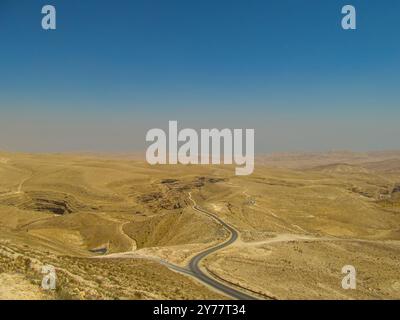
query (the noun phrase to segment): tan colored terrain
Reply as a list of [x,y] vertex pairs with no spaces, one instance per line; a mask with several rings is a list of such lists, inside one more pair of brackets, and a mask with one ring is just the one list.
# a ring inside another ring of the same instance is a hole
[[[245,177],[235,176],[231,166],[150,166],[142,161],[128,157],[58,154],[15,154],[0,152],[0,299],[20,299],[22,292],[30,292],[23,297],[34,299],[222,299],[227,297],[191,277],[169,269],[165,262],[184,267],[195,254],[228,239],[229,233],[214,219],[194,209],[188,193],[198,205],[213,213],[238,231],[240,238],[228,247],[209,256],[201,264],[204,270],[219,281],[234,287],[244,288],[261,298],[292,299],[400,299],[400,152],[358,154],[346,153],[287,155],[260,158],[253,175]],[[51,292],[41,289],[41,267],[46,264],[54,265],[57,271],[57,290]],[[343,290],[341,268],[347,264],[355,265],[357,272],[357,290]]]

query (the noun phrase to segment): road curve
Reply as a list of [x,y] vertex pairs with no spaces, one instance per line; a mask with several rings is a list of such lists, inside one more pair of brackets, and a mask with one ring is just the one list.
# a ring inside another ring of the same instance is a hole
[[[189,198],[193,203],[192,208],[197,211],[208,216],[216,221],[229,231],[230,235],[229,239],[224,242],[207,249],[197,254],[191,259],[186,267],[178,266],[162,259],[145,257],[146,259],[153,260],[161,264],[174,271],[188,275],[209,286],[226,295],[235,299],[244,300],[257,300],[258,298],[247,294],[223,283],[203,272],[200,267],[201,261],[208,256],[230,245],[236,241],[239,236],[237,231],[214,214],[198,206],[195,201],[191,198],[191,194],[189,192]],[[93,257],[96,258],[140,258],[137,256],[132,256],[133,251],[130,251],[122,253],[117,253]]]
[[231,235],[228,240],[220,244],[203,251],[195,256],[191,259],[188,265],[191,275],[198,279],[202,282],[227,295],[240,300],[256,300],[256,298],[252,296],[246,294],[233,288],[226,285],[212,278],[203,272],[200,268],[200,262],[207,256],[228,246],[236,241],[238,237],[238,232],[233,228],[227,224],[222,220],[213,214],[201,208],[194,204],[193,209],[209,216],[221,224],[225,228],[229,231]]

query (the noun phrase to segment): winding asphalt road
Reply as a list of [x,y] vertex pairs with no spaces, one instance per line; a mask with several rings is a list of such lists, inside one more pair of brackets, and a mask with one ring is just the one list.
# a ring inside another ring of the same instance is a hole
[[[211,247],[197,254],[191,259],[186,267],[178,266],[162,259],[152,258],[145,257],[148,259],[153,260],[165,266],[174,271],[188,275],[224,294],[235,299],[244,300],[257,300],[257,298],[234,288],[221,282],[202,271],[200,264],[203,259],[212,254],[234,243],[239,237],[238,231],[229,225],[212,213],[198,206],[189,193],[189,198],[193,203],[192,208],[197,211],[208,216],[223,226],[230,234],[229,239],[224,242]],[[139,258],[136,256],[132,256],[134,250],[122,253],[116,253],[103,256],[97,256],[94,258]]]
[[191,275],[198,279],[202,282],[222,292],[227,295],[240,300],[255,300],[256,298],[252,296],[246,294],[233,288],[226,285],[212,278],[202,271],[199,266],[201,261],[207,256],[228,246],[236,241],[238,237],[238,232],[233,228],[227,224],[222,220],[213,214],[201,208],[194,204],[193,209],[209,216],[221,224],[225,228],[229,231],[231,235],[229,239],[223,243],[210,248],[198,254],[191,259],[188,266]]

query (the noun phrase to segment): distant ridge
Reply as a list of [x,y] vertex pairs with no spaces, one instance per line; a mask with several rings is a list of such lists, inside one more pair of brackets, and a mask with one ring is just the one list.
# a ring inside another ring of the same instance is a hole
[[392,150],[388,151],[355,152],[347,151],[309,152],[299,152],[277,153],[256,156],[256,164],[266,165],[266,166],[287,168],[300,169],[304,169],[327,165],[336,165],[340,164],[353,165],[359,165],[364,167],[365,163],[385,161],[389,160],[394,161],[400,161],[400,151],[395,151]]

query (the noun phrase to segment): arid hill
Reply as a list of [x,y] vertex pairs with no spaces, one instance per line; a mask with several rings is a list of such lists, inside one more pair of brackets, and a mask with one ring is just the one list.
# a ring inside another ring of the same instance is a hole
[[[194,255],[228,239],[230,234],[218,221],[194,208],[194,204],[211,212],[238,232],[239,238],[230,246],[211,255],[201,262],[202,269],[223,283],[254,293],[260,298],[293,299],[341,299],[400,298],[400,226],[400,152],[358,154],[346,152],[322,154],[297,154],[277,155],[260,158],[253,174],[249,176],[235,176],[233,166],[150,166],[137,157],[81,154],[24,154],[0,152],[0,298],[20,298],[25,290],[25,297],[32,299],[222,299],[229,297],[206,286],[190,276],[174,271],[169,264],[184,268]],[[41,266],[50,264],[56,267],[59,284],[55,292],[41,290]],[[341,268],[348,263],[357,268],[357,290],[343,290]]]

